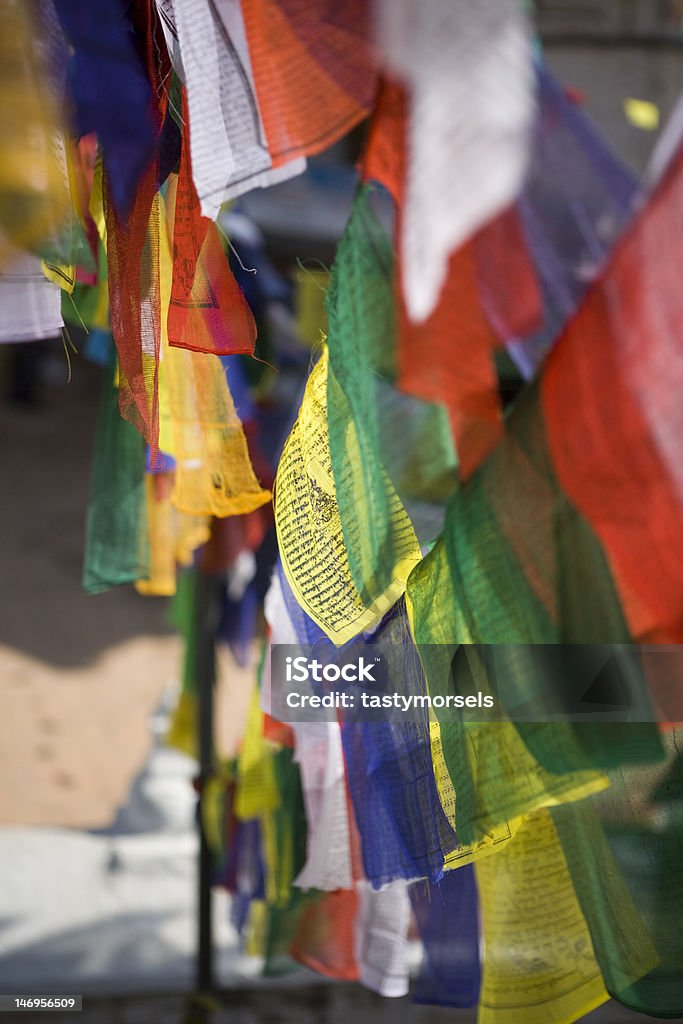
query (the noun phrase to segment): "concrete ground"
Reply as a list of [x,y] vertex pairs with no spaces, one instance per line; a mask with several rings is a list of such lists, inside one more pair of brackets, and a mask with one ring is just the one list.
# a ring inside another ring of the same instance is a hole
[[[178,992],[192,986],[196,858],[194,762],[164,747],[161,741],[180,674],[181,644],[167,623],[168,601],[138,596],[130,585],[89,597],[80,586],[90,463],[101,380],[99,370],[72,355],[73,377],[69,384],[61,341],[50,343],[35,403],[18,404],[5,399],[12,382],[10,350],[0,345],[0,729],[0,992],[62,990],[75,984],[81,991],[122,992],[169,988]],[[219,750],[232,753],[244,721],[252,676],[222,657],[217,709]],[[224,898],[217,896],[217,938],[225,982],[243,973]]]
[[[45,371],[47,378],[33,405],[0,403],[2,485],[0,489],[0,758],[3,774],[0,798],[0,824],[87,827],[106,826],[121,804],[149,746],[147,720],[166,686],[178,676],[180,646],[166,621],[166,602],[139,597],[130,586],[95,596],[86,595],[80,586],[89,473],[101,374],[81,358],[72,356],[73,378],[69,384],[61,341],[54,341]],[[0,351],[5,366],[0,385],[6,391],[10,372],[7,352]]]

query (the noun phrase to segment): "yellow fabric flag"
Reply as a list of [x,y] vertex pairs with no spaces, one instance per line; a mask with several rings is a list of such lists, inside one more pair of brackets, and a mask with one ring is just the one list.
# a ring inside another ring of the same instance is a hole
[[166,476],[147,475],[145,479],[147,522],[149,549],[149,578],[136,581],[135,589],[143,595],[172,596],[176,591],[176,564],[188,566],[192,563],[193,552],[209,540],[210,524],[207,516],[192,516],[180,513],[173,507],[171,500],[171,486]]
[[[503,845],[512,839],[523,820],[521,816],[511,820],[492,826],[488,833],[476,842],[459,846],[445,856],[444,870],[452,870],[474,862],[481,858],[499,852]],[[455,830],[457,818],[455,790],[443,756],[440,728],[437,721],[433,720],[430,723],[430,746],[436,784],[439,797],[447,817]]]
[[300,341],[313,349],[320,341],[322,335],[327,334],[327,316],[325,308],[325,297],[329,286],[330,274],[326,269],[299,269],[295,277],[294,307],[297,332]]
[[268,917],[268,907],[265,900],[252,899],[249,904],[247,920],[245,928],[244,951],[246,955],[254,957],[264,957],[266,948]]
[[57,231],[70,210],[68,182],[60,157],[63,138],[57,102],[44,76],[37,56],[35,29],[30,20],[31,4],[4,1],[0,6],[0,88],[3,100],[0,109],[0,265],[13,256],[16,249],[35,252]]
[[193,758],[197,759],[197,699],[194,693],[183,690],[179,695],[165,739],[166,744]]
[[[435,716],[439,723],[432,735],[432,754],[440,798],[461,840],[466,843],[490,845],[500,834],[514,833],[516,819],[537,809],[582,799],[607,787],[610,782],[604,774],[591,771],[579,771],[556,774],[544,768],[530,752],[513,723],[499,718],[479,721],[456,717],[447,710]],[[459,644],[469,640],[462,615],[458,613],[456,596],[443,542],[439,540],[429,554],[411,574],[406,591],[406,604],[410,626],[423,665],[428,689],[432,693],[442,693],[450,685],[452,658]],[[477,682],[482,693],[491,696],[487,680],[484,676]]]
[[75,284],[75,266],[70,264],[53,263],[42,259],[41,264],[42,272],[47,279],[69,294],[72,294]]
[[476,866],[484,942],[483,972],[478,1024],[570,1024],[609,999],[595,956],[588,927],[577,900],[559,839],[548,810],[542,810],[525,818],[516,836],[497,855],[480,861]]
[[243,743],[237,763],[237,786],[235,802],[235,816],[241,820],[260,818],[278,807],[280,800],[273,765],[273,748],[262,736],[262,726],[263,716],[260,708],[258,687],[254,687]]
[[193,515],[213,515],[219,517],[250,512],[269,501],[272,494],[260,486],[252,468],[245,435],[234,406],[223,367],[218,356],[172,347],[168,344],[167,318],[171,292],[172,261],[165,212],[162,204],[160,222],[160,292],[161,314],[160,401],[160,448],[176,459],[175,481],[172,500],[178,510]]
[[403,593],[409,572],[420,558],[419,547],[405,510],[397,498],[391,513],[412,541],[413,556],[397,567],[395,578],[385,591],[369,603],[364,602],[353,580],[346,550],[332,472],[327,421],[327,392],[328,354],[325,346],[320,358],[309,378],[297,420],[285,445],[277,472],[274,507],[279,548],[286,577],[298,602],[335,644],[341,645],[358,634],[375,626]]

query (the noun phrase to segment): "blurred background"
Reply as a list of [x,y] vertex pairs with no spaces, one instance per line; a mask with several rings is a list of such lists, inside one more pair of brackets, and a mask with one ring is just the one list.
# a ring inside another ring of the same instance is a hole
[[[77,354],[61,337],[0,347],[0,436],[3,470],[0,497],[0,759],[3,783],[0,789],[0,990],[15,993],[84,993],[88,1009],[81,1020],[178,1020],[195,974],[197,846],[193,760],[166,745],[165,738],[181,675],[181,644],[169,621],[167,600],[143,597],[127,586],[89,597],[81,588],[85,507],[103,370],[83,356],[85,334],[69,329]],[[683,0],[538,0],[536,14],[548,65],[628,164],[640,174],[682,89],[681,54]],[[364,134],[362,130],[311,163],[305,176],[243,198],[238,211],[261,232],[273,269],[296,290],[303,274],[330,265],[353,196],[355,159]],[[231,1020],[337,1019],[350,1011],[378,1021],[387,1015],[413,1020],[470,1019],[471,1015],[383,1000],[359,989],[327,984],[303,969],[277,982],[258,981],[259,963],[239,953],[224,892],[214,891],[217,974],[221,988],[242,993],[222,999]],[[253,670],[236,664],[227,650],[220,651],[216,720],[219,747],[225,755],[234,753],[246,715]],[[608,1006],[590,1016],[594,1020],[630,1021],[628,1010]],[[291,415],[298,401],[296,385],[291,390]],[[281,329],[297,332],[294,317]]]

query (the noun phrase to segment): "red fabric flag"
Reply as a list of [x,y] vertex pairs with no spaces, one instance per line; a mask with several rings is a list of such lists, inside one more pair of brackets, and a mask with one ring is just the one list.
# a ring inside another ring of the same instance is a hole
[[186,93],[183,88],[183,116],[184,124],[179,175],[176,187],[173,226],[173,265],[170,303],[168,313],[168,336],[170,345],[218,355],[242,353],[253,353],[256,336],[256,327],[252,313],[230,269],[215,224],[201,215],[200,204],[192,178],[189,133],[189,117]]
[[366,0],[250,0],[242,6],[258,102],[273,166],[277,167],[297,157],[315,154],[328,147],[369,114],[376,92],[376,70],[374,54],[370,42],[369,8]]
[[683,208],[683,150],[679,153],[669,170],[616,249],[611,260],[553,350],[542,380],[542,398],[551,450],[559,478],[566,493],[591,523],[605,548],[620,591],[634,639],[683,643],[683,466],[679,456],[683,427],[683,293],[680,280]]

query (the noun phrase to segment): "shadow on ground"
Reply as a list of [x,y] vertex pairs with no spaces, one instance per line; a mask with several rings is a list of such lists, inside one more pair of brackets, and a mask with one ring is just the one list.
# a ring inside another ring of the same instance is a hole
[[33,403],[11,399],[11,359],[3,357],[0,385],[0,439],[2,454],[2,483],[0,493],[0,643],[60,668],[91,663],[104,650],[139,635],[163,635],[169,632],[165,602],[137,596],[132,587],[120,587],[96,596],[85,595],[81,586],[85,518],[96,418],[102,383],[102,371],[79,356],[72,355],[72,380],[67,383],[68,372],[60,341],[55,341],[43,366],[43,382],[36,389]]

